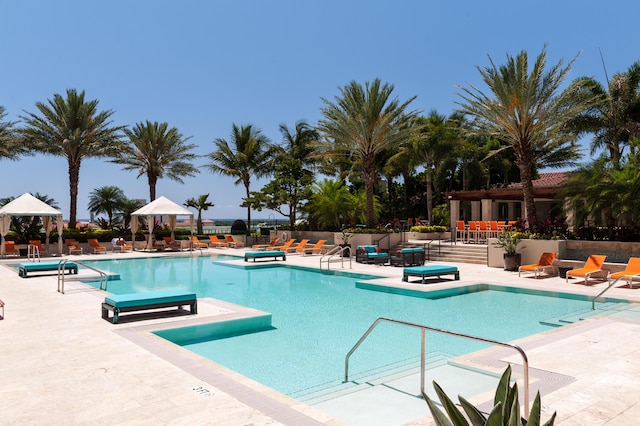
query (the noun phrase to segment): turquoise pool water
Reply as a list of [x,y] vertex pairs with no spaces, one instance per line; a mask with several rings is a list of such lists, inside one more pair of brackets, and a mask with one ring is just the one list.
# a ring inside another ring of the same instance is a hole
[[[211,297],[258,309],[272,314],[272,326],[250,333],[236,332],[221,338],[181,342],[188,349],[286,394],[293,394],[322,385],[342,382],[345,355],[373,322],[379,317],[388,317],[502,341],[509,341],[550,329],[539,321],[590,308],[591,302],[585,299],[523,293],[519,290],[493,286],[472,286],[459,295],[450,292],[431,294],[431,298],[413,297],[358,288],[357,282],[365,283],[369,276],[343,274],[329,275],[306,269],[284,266],[249,269],[220,265],[221,257],[175,257],[104,261],[96,261],[92,266],[121,274],[121,281],[109,281],[109,291],[116,294],[174,288],[196,291],[199,297]],[[417,365],[420,354],[420,331],[383,322],[351,358],[350,371],[352,376],[398,364]],[[459,355],[486,347],[480,343],[433,333],[427,333],[427,352]],[[177,337],[182,332],[178,328],[166,335]]]

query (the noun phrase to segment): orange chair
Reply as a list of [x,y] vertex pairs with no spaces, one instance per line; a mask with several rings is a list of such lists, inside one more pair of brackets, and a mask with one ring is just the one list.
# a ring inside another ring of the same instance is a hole
[[567,271],[566,278],[566,284],[570,276],[581,277],[585,277],[585,285],[588,285],[588,280],[593,274],[602,273],[602,266],[607,255],[590,255],[582,268]]
[[523,265],[519,267],[519,278],[522,271],[526,271],[533,272],[535,278],[538,278],[541,272],[543,272],[548,268],[552,268],[557,255],[557,253],[553,252],[544,252],[541,256],[537,263],[533,264]]
[[107,250],[106,251],[106,247],[100,245],[97,239],[93,238],[95,239],[87,239],[90,249],[92,249],[93,253],[96,254],[101,253],[106,254]]
[[83,249],[78,241],[74,239],[65,239],[65,244],[69,250],[69,254],[83,254]]
[[164,249],[168,248],[172,250],[182,250],[182,243],[173,239],[169,236],[170,237],[163,237],[164,242],[165,244]]
[[40,255],[45,254],[48,252],[42,244],[40,240],[29,240],[29,245],[35,247],[37,247],[37,251],[33,250],[36,252]]
[[230,247],[236,248],[243,247],[244,245],[244,243],[240,241],[235,241],[232,235],[225,235],[225,239],[229,246]]
[[280,238],[279,237],[275,237],[267,244],[256,244],[252,245],[252,249],[260,250],[261,249],[265,249],[270,246],[275,246],[280,240]]
[[456,224],[456,241],[459,239],[463,241],[463,242],[467,242],[466,241],[467,230],[464,221],[457,221]]
[[309,241],[308,239],[303,239],[295,246],[290,246],[284,250],[288,253],[304,253],[306,246]]
[[15,246],[15,242],[13,241],[5,241],[4,245],[5,249],[5,255],[8,256],[8,255],[15,256],[19,256],[19,251]]
[[478,241],[478,234],[479,230],[477,225],[475,221],[470,221],[469,224],[467,232],[467,242],[470,243],[477,243]]
[[199,240],[197,236],[189,236],[188,238],[192,243],[194,248],[208,248],[208,244],[199,241]]
[[640,257],[631,257],[628,262],[626,267],[624,271],[617,272],[609,275],[609,283],[616,279],[621,278],[627,281],[630,288],[633,288],[633,278],[640,278]]
[[319,254],[322,252],[322,248],[324,244],[325,244],[327,240],[319,240],[316,244],[311,247],[305,249],[303,253],[304,254]]
[[214,247],[229,247],[229,244],[225,241],[220,241],[216,235],[210,235],[209,237],[210,241],[209,242],[209,246]]
[[278,246],[269,246],[268,245],[267,250],[277,250],[286,251],[295,241],[295,239],[290,239],[282,245]]

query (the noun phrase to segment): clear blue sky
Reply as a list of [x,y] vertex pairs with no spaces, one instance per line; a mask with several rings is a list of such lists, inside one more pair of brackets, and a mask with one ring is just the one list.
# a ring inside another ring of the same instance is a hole
[[[568,80],[585,75],[606,81],[600,54],[601,49],[609,76],[625,70],[640,57],[637,47],[640,3],[635,0],[602,2],[593,0],[483,1],[272,0],[172,0],[57,0],[5,0],[0,7],[0,104],[6,108],[10,121],[27,111],[36,112],[35,105],[71,88],[86,92],[87,99],[99,99],[99,110],[114,109],[113,124],[130,126],[145,120],[167,122],[198,146],[196,154],[212,152],[214,138],[229,138],[232,124],[257,126],[274,141],[280,141],[279,123],[291,126],[302,118],[313,124],[320,118],[321,98],[334,99],[339,88],[354,80],[362,83],[378,78],[395,86],[394,92],[402,101],[417,94],[412,108],[428,113],[432,109],[447,115],[454,111],[459,92],[455,85],[480,84],[477,66],[488,66],[487,54],[498,64],[503,63],[506,54],[515,55],[525,49],[533,61],[546,43],[550,64],[570,60],[580,53]],[[37,156],[14,161],[0,160],[0,197],[18,196],[25,192],[44,194],[56,200],[67,219],[69,210],[67,162],[63,157]],[[242,186],[233,186],[233,179],[203,171],[182,184],[166,179],[159,180],[156,193],[181,204],[188,198],[208,193],[215,206],[203,215],[208,218],[246,218],[246,210],[239,207],[244,191]],[[82,161],[77,217],[87,218],[88,193],[99,186],[115,185],[123,189],[129,198],[148,198],[147,180],[104,160],[92,159]],[[270,211],[254,212],[252,218],[268,218]],[[254,181],[251,190],[259,190],[266,181]],[[207,161],[200,158],[196,163],[199,167]]]

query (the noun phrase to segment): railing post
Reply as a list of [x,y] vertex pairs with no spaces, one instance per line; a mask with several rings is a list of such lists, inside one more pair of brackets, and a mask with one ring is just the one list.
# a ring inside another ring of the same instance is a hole
[[421,394],[425,395],[425,386],[426,364],[426,332],[425,328],[421,328],[421,384],[420,391],[421,389]]

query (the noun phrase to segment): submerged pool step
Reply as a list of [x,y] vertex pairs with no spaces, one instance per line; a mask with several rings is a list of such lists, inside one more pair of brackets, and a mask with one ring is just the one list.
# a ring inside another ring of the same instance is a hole
[[604,302],[602,303],[596,303],[596,309],[594,310],[587,308],[558,317],[554,317],[540,321],[541,324],[550,326],[559,327],[577,322],[594,316],[603,315],[608,315],[614,312],[629,309],[629,304],[625,303]]
[[[420,359],[416,358],[395,363],[371,370],[350,375],[348,382],[330,382],[289,394],[289,396],[299,401],[312,405],[384,383],[393,380],[420,372]],[[426,353],[426,368],[429,369],[438,367],[447,364],[449,358],[454,356],[438,351]]]

